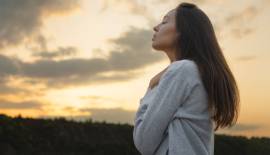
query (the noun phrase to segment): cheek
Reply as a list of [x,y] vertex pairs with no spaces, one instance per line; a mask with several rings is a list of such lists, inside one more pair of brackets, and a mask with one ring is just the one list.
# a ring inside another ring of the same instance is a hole
[[160,31],[160,35],[158,39],[159,39],[160,43],[164,43],[163,44],[168,46],[172,46],[172,45],[175,41],[176,34],[176,30],[174,26],[170,25],[170,26],[168,25],[167,27],[163,27],[165,28]]

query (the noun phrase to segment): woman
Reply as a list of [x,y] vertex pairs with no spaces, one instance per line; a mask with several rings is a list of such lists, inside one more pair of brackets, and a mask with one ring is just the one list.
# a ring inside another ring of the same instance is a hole
[[[236,82],[223,55],[216,38],[212,24],[206,14],[194,4],[185,2],[180,4],[175,8],[168,12],[161,23],[154,27],[155,33],[153,39],[152,47],[157,50],[161,50],[165,52],[171,63],[151,80],[147,91],[144,96],[140,100],[140,104],[135,116],[134,123],[133,138],[135,146],[142,155],[214,155],[214,132],[220,127],[225,127],[234,125],[238,116],[239,94]],[[214,122],[216,126],[214,130]]]

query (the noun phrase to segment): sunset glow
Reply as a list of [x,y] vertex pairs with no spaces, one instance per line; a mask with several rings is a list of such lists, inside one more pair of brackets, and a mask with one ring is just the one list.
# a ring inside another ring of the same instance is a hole
[[[153,27],[160,22],[165,14],[180,2],[173,0],[90,0],[60,0],[40,2],[33,0],[25,2],[23,6],[21,1],[11,1],[0,5],[1,22],[0,35],[0,112],[12,116],[18,115],[34,117],[47,117],[62,116],[83,119],[91,117],[95,120],[105,120],[109,122],[118,122],[133,124],[133,119],[141,98],[144,94],[151,78],[169,64],[169,60],[163,52],[152,49],[151,44],[151,39],[154,32]],[[187,0],[197,4],[210,18],[215,28],[219,43],[222,48],[227,61],[237,81],[240,91],[240,111],[237,125],[230,129],[220,130],[216,133],[228,133],[234,135],[257,136],[270,136],[270,94],[270,63],[269,59],[270,13],[270,4],[268,0],[248,0],[244,1],[220,0]]]

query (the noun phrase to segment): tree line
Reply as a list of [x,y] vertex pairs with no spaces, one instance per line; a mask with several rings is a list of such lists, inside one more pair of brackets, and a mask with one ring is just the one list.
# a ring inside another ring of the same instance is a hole
[[[85,121],[68,120],[63,117],[46,119],[42,118],[24,118],[19,115],[15,117],[11,117],[4,114],[0,114],[0,154],[3,155],[91,155],[141,155],[136,149],[133,142],[133,135],[132,137],[133,126],[128,124],[113,123],[109,123],[105,121],[100,122],[96,121],[95,122],[90,118]],[[215,155],[270,155],[270,138],[264,137],[252,137],[249,139],[243,136],[234,136],[215,134]]]

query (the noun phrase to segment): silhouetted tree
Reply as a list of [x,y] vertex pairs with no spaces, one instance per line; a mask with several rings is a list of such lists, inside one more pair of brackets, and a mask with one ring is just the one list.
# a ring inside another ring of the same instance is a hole
[[[133,135],[132,137],[133,126],[126,124],[116,123],[118,124],[109,123],[105,121],[99,122],[93,122],[91,118],[90,118],[84,122],[80,122],[73,120],[67,120],[63,117],[48,119],[44,119],[24,118],[20,115],[13,118],[3,114],[0,114],[0,155],[69,155],[128,155],[141,155],[136,149],[133,142]],[[241,136],[215,135],[215,155],[270,155],[270,138],[262,137],[253,137],[249,139],[245,137]]]

